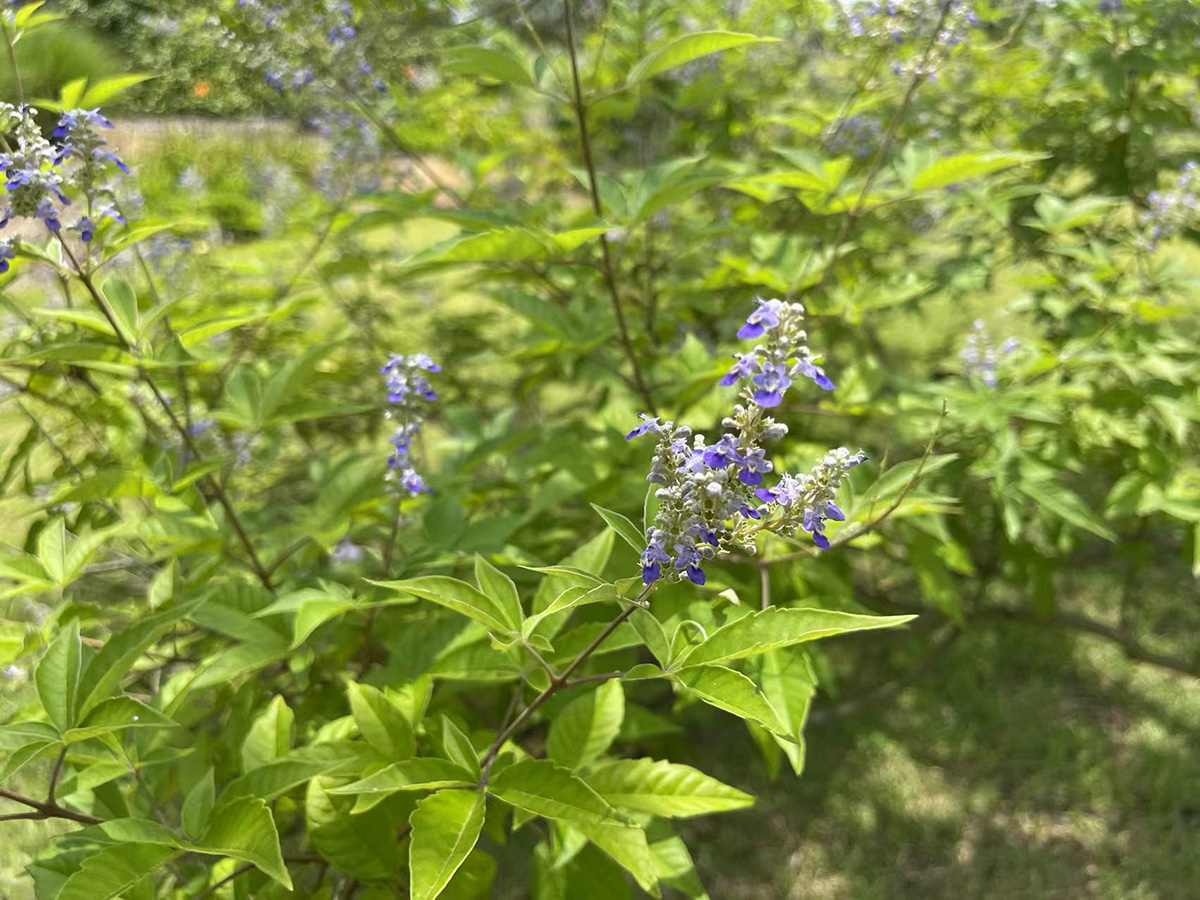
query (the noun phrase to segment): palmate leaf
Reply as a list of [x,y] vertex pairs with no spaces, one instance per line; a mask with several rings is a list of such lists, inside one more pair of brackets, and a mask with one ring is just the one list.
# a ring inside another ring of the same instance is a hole
[[643,758],[636,760],[619,760],[603,764],[588,774],[588,782],[601,796],[618,808],[670,818],[679,818],[744,808],[754,804],[754,797],[688,766]]
[[595,691],[572,700],[552,722],[546,743],[546,753],[553,760],[570,769],[578,769],[592,762],[608,749],[619,733],[624,716],[624,695],[620,680],[614,679],[603,683]]
[[435,602],[479,622],[492,631],[504,634],[519,629],[519,623],[512,620],[504,606],[470,584],[447,576],[426,576],[398,581],[373,581],[372,583],[385,588]]
[[754,43],[777,42],[777,38],[724,31],[704,31],[687,34],[673,40],[649,53],[630,70],[627,80],[629,84],[639,83],[671,69],[685,64],[703,56]]
[[489,793],[518,808],[543,817],[572,823],[595,824],[624,824],[614,809],[594,790],[578,776],[549,760],[527,759],[507,767],[493,778],[488,787]]
[[412,831],[409,847],[410,893],[411,900],[434,900],[443,890],[476,844],[484,821],[484,794],[476,791],[442,790],[422,800],[409,818]]
[[854,631],[893,627],[912,621],[916,616],[867,616],[838,611],[807,608],[770,607],[734,620],[714,632],[675,665],[685,667],[703,665],[722,664],[763,653],[770,650]]

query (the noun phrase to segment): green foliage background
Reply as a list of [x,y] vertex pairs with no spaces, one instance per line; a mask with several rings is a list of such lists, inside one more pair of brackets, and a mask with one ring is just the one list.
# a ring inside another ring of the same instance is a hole
[[[3,787],[43,806],[5,802],[4,813],[51,810],[45,820],[4,822],[5,897],[418,897],[448,858],[463,864],[441,897],[667,897],[1186,896],[1197,872],[1200,501],[1197,218],[1149,249],[1142,215],[1199,152],[1195,44],[1200,12],[1186,0],[1127,0],[1115,14],[1088,0],[976,4],[982,24],[929,81],[891,73],[920,47],[854,41],[822,2],[583,3],[573,19],[602,215],[594,215],[569,80],[570,47],[560,5],[360,3],[360,34],[390,91],[378,102],[383,151],[371,191],[333,201],[319,190],[328,157],[304,94],[267,89],[252,48],[218,41],[210,16],[237,29],[227,4],[49,3],[63,15],[16,44],[28,95],[41,98],[130,69],[154,76],[110,101],[132,115],[202,113],[218,120],[186,132],[117,125],[112,142],[135,147],[131,225],[102,232],[99,244],[133,246],[93,278],[107,296],[131,290],[123,316],[143,337],[124,349],[54,242],[32,228],[0,290],[9,316],[0,368],[4,554],[0,638]],[[804,471],[830,446],[864,447],[870,457],[844,488],[832,552],[763,534],[755,557],[713,564],[706,587],[664,585],[649,598],[656,625],[626,626],[579,670],[592,681],[555,693],[500,752],[485,802],[474,789],[501,725],[549,684],[535,654],[560,673],[632,595],[637,553],[594,507],[617,511],[641,531],[650,448],[623,438],[650,399],[662,414],[715,434],[733,393],[716,387],[755,294],[801,300],[837,391],[789,393],[776,471]],[[728,664],[757,687],[734,703],[685,664],[710,635],[770,604],[795,617],[812,608],[854,615],[919,615],[902,627],[822,642],[748,642]],[[419,457],[435,493],[396,505],[383,486],[389,424],[379,366],[388,353],[424,351],[444,365]],[[513,579],[517,628],[582,575],[532,571],[566,560],[614,591],[517,638],[446,601],[462,588],[409,580],[444,575],[505,593],[488,564]],[[656,52],[701,31],[769,37],[638,77]],[[1000,359],[994,388],[964,373],[959,353],[977,321],[1020,347]],[[613,787],[645,757],[721,779],[690,790],[682,769],[660,770],[654,804]],[[208,429],[185,451],[139,368]],[[85,721],[99,702],[144,704],[140,728]],[[93,705],[65,700],[96,659],[113,666]],[[367,778],[406,778],[424,789],[354,794]],[[454,854],[447,822],[483,833],[474,852]],[[628,345],[614,314],[600,234],[628,324]],[[115,878],[116,893],[92,893],[99,872]],[[249,535],[242,542],[219,488]]]

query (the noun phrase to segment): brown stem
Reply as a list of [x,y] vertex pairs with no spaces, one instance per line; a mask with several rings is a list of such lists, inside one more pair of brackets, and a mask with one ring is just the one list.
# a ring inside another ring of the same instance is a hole
[[[598,181],[587,123],[587,112],[583,97],[574,37],[570,0],[564,0],[563,6],[567,45],[571,67],[573,90],[572,101],[579,128],[582,151],[588,178],[590,194],[594,213],[600,219],[603,215],[603,208],[598,189]],[[651,414],[657,412],[653,396],[645,380],[631,339],[616,282],[610,246],[605,233],[599,237],[603,261],[603,276],[613,307],[622,343],[631,366],[634,384]]]
[[65,808],[53,802],[41,802],[9,790],[0,788],[0,797],[16,802],[29,807],[35,811],[30,813],[14,814],[2,817],[6,820],[26,819],[37,820],[53,818],[61,818],[87,825],[103,823],[103,819],[90,815]]
[[505,728],[500,732],[487,751],[481,763],[484,782],[503,744],[516,733],[533,714],[538,709],[557,692],[570,684],[572,675],[633,613],[642,608],[641,603],[654,589],[656,582],[652,582],[644,587],[636,599],[605,627],[603,631],[583,650],[570,663],[557,677],[551,679],[550,684]]
[[[270,575],[264,567],[256,552],[229,496],[220,482],[206,475],[202,480],[209,488],[225,512],[227,517],[249,558],[251,568],[265,588],[274,591]],[[65,240],[59,234],[59,240],[64,252],[70,260],[80,280],[109,323],[117,337],[129,353],[137,359],[138,355],[135,344],[124,332],[108,302],[96,287],[92,278],[82,267]],[[204,458],[189,431],[149,373],[139,362],[137,369],[139,377],[145,382],[193,458],[200,462]]]
[[56,758],[50,779],[47,792],[46,804],[55,804],[55,795],[57,787],[62,771],[68,747],[64,746]]

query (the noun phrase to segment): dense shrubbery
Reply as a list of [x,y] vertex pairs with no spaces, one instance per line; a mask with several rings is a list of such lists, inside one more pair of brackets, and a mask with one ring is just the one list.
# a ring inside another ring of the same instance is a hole
[[[8,235],[0,245],[6,310],[3,482],[9,507],[0,648],[11,689],[0,734],[8,819],[59,819],[72,826],[28,868],[38,897],[489,896],[494,880],[522,897],[706,896],[673,820],[744,808],[750,795],[663,755],[665,735],[688,706],[745,726],[768,771],[803,771],[808,710],[831,718],[856,708],[855,649],[876,657],[901,639],[943,649],[960,632],[1014,619],[1085,629],[1154,664],[1196,675],[1193,617],[1174,622],[1168,641],[1135,586],[1162,554],[1200,559],[1195,240],[1195,7],[1186,1],[969,4],[955,0],[814,3],[481,5],[455,13],[252,0],[220,8],[206,38],[302,124],[248,165],[227,149],[164,147],[153,160],[121,160],[97,106],[136,79],[68,84],[55,111],[5,107]],[[1057,607],[1061,573],[1085,564],[1124,585],[1116,624]],[[9,46],[59,24],[35,3],[5,18]],[[888,632],[816,644],[815,640],[883,626]],[[165,57],[151,75],[180,75]]]

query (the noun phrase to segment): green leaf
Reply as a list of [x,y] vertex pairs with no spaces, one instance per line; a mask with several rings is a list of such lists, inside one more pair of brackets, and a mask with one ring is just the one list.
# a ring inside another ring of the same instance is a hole
[[1021,164],[1046,158],[1046,154],[1010,151],[1006,152],[972,153],[960,154],[939,158],[914,175],[909,185],[910,189],[917,192],[945,187],[972,178],[992,173]]
[[292,882],[282,858],[278,833],[271,813],[263,800],[246,798],[221,805],[215,810],[202,838],[188,848],[201,853],[224,856],[250,863],[288,890],[292,890]]
[[377,753],[368,746],[359,742],[339,741],[322,743],[300,748],[252,771],[230,783],[221,794],[221,804],[244,797],[254,797],[270,801],[299,785],[321,775],[357,777],[368,764],[377,760]]
[[151,727],[156,728],[177,727],[177,723],[162,713],[131,697],[116,697],[101,702],[79,721],[78,725],[64,733],[63,739],[67,744],[76,743],[99,735],[133,727]]
[[706,55],[754,43],[777,42],[778,38],[762,37],[749,34],[724,31],[703,31],[680,36],[650,53],[637,63],[630,71],[627,80],[629,84],[637,83]]
[[508,618],[519,626],[525,617],[516,586],[511,579],[481,556],[476,553],[475,570],[479,589],[488,596],[501,608],[506,612]]
[[519,629],[519,623],[511,620],[507,610],[499,603],[473,586],[457,579],[444,576],[425,576],[401,581],[371,582],[385,588],[435,602],[479,622],[490,630],[503,634]]
[[35,740],[17,747],[8,755],[0,769],[0,784],[6,781],[26,766],[38,759],[44,758],[61,749],[61,743],[57,741]]
[[476,844],[484,821],[484,796],[480,791],[442,790],[420,801],[409,819],[412,830],[409,848],[410,896],[413,900],[432,900],[440,894]]
[[351,682],[347,687],[350,704],[356,725],[363,737],[389,759],[403,759],[412,756],[415,750],[415,739],[412,727],[401,711],[380,691],[372,686]]
[[294,719],[294,715],[282,696],[275,696],[264,711],[254,720],[242,744],[241,757],[244,772],[250,772],[288,753],[291,748]]
[[608,749],[619,733],[624,716],[624,695],[620,681],[615,679],[603,683],[595,690],[568,703],[551,724],[546,745],[547,756],[570,769],[579,769],[593,761]]
[[78,101],[77,106],[85,108],[90,108],[103,105],[124,91],[155,76],[147,74],[129,73],[106,78],[88,86],[87,90]]
[[205,774],[192,788],[185,797],[182,809],[182,823],[185,831],[190,837],[195,838],[202,834],[208,822],[215,803],[215,787],[214,770],[210,767]]
[[573,827],[606,852],[619,864],[633,875],[641,888],[655,898],[662,895],[658,887],[658,877],[644,831],[641,826],[585,823],[573,823]]
[[588,774],[588,782],[597,792],[615,807],[663,817],[678,818],[720,812],[747,807],[754,803],[753,797],[688,766],[643,758],[636,760],[619,760],[603,764]]
[[67,584],[67,537],[65,524],[62,518],[55,518],[44,527],[38,536],[37,555],[46,572],[55,583],[62,585]]
[[1042,481],[1038,482],[1021,480],[1017,485],[1018,489],[1036,503],[1071,524],[1106,540],[1115,541],[1117,537],[1083,501],[1077,494],[1057,482],[1051,481]]
[[66,731],[75,724],[76,702],[82,664],[82,644],[80,638],[78,618],[73,620],[61,630],[39,663],[35,673],[35,680],[38,696],[52,723],[62,731]]
[[84,689],[79,706],[80,715],[85,715],[96,705],[111,695],[117,686],[144,652],[172,625],[198,608],[203,601],[194,601],[157,614],[141,618],[111,636],[89,662],[81,680]]
[[497,81],[525,86],[533,86],[531,71],[520,59],[506,51],[485,47],[474,46],[455,48],[449,51],[447,59],[443,66],[444,70],[455,73],[489,78]]
[[651,653],[660,664],[665,667],[670,665],[671,659],[671,651],[670,642],[661,622],[649,610],[641,609],[633,613],[629,620],[631,625]]
[[803,731],[811,703],[816,691],[816,678],[804,649],[789,652],[773,651],[763,655],[760,683],[764,695],[778,713],[795,742],[774,735],[775,742],[787,757],[796,775],[802,774],[805,760],[805,747]]
[[585,782],[570,771],[549,760],[527,759],[505,768],[492,779],[488,787],[489,792],[511,805],[542,817],[576,823],[623,824],[614,809]]
[[395,837],[400,823],[389,808],[379,805],[358,814],[353,813],[354,798],[329,795],[325,778],[316,778],[308,786],[305,801],[305,815],[310,839],[314,848],[334,866],[358,878],[376,881],[393,878],[401,862],[400,845]]
[[759,723],[769,731],[790,738],[790,734],[776,711],[752,681],[740,672],[722,666],[705,665],[686,669],[676,675],[678,682],[706,703],[743,719]]
[[592,508],[599,514],[614,531],[618,535],[640,555],[645,548],[646,541],[644,536],[630,519],[617,512],[592,504]]
[[120,276],[112,276],[103,283],[102,292],[119,326],[123,337],[135,343],[140,338],[140,316],[136,294],[131,284]]
[[479,776],[471,770],[451,761],[432,757],[416,757],[391,764],[385,768],[350,784],[331,789],[327,792],[334,795],[389,794],[400,791],[435,790],[447,787],[470,787],[476,783]]
[[476,778],[480,775],[481,771],[477,752],[470,740],[455,723],[443,714],[441,719],[443,751],[448,759],[471,772]]
[[127,842],[104,848],[98,853],[84,859],[80,868],[68,878],[56,896],[56,900],[112,900],[120,897],[177,854],[174,848],[158,844]]
[[773,649],[854,631],[894,627],[913,620],[916,616],[871,616],[811,608],[770,607],[734,620],[712,633],[686,656],[680,665],[687,667],[728,662],[763,653]]

